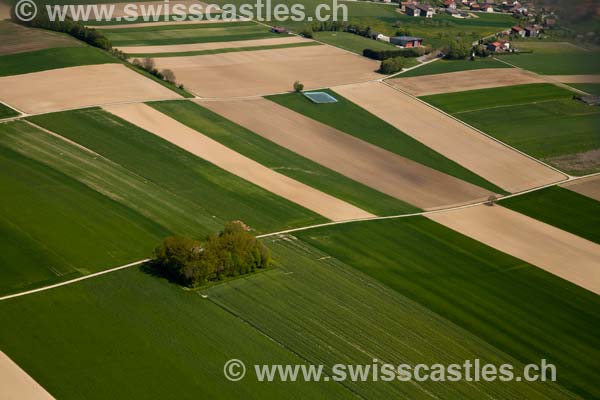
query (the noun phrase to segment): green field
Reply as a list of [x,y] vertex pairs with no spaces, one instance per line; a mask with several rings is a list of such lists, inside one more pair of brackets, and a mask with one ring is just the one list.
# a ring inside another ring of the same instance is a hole
[[235,151],[248,157],[269,168],[292,178],[377,215],[392,215],[416,212],[420,209],[363,185],[280,146],[192,102],[168,101],[166,102],[150,103],[151,106],[190,127],[210,137]]
[[317,104],[313,103],[301,94],[290,94],[269,96],[268,99],[318,121],[331,126],[353,136],[407,158],[497,193],[504,193],[503,190],[468,170],[448,159],[383,121],[367,111],[334,92],[325,90],[338,100],[338,103]]
[[173,285],[132,268],[57,289],[0,303],[0,324],[11,329],[0,329],[0,349],[15,360],[57,399],[153,398],[172,399],[281,399],[291,392],[300,398],[347,398],[348,394],[342,386],[335,383],[260,383],[248,378],[234,384],[223,377],[223,365],[231,358],[242,359],[248,367],[248,374],[253,363],[302,364],[303,360],[213,303]]
[[586,84],[567,84],[570,86],[575,88],[586,92],[592,95],[600,96],[600,84],[588,83],[584,83]]
[[499,62],[493,58],[478,59],[474,61],[466,60],[449,60],[441,59],[406,72],[398,76],[399,78],[446,73],[469,70],[473,70],[495,68],[510,68],[510,66],[504,63]]
[[322,32],[315,32],[313,35],[314,39],[361,55],[364,49],[383,50],[393,50],[398,48],[395,46],[385,42],[369,39],[365,37],[347,32],[334,32],[324,31]]
[[422,217],[414,217],[391,220],[346,224],[299,232],[297,236],[330,255],[356,268],[454,323],[523,363],[536,362],[544,358],[557,365],[558,383],[583,397],[592,398],[600,396],[595,365],[600,357],[597,339],[600,334],[600,298],[596,295],[524,262],[493,249]]
[[83,275],[148,257],[158,241],[169,234],[168,230],[132,209],[107,197],[60,171],[11,149],[5,142],[12,140],[6,137],[27,132],[27,126],[22,121],[0,124],[0,191],[1,200],[0,205],[0,265],[0,293],[4,294]]
[[421,97],[423,100],[441,109],[532,156],[543,160],[568,173],[578,175],[592,173],[600,170],[600,163],[595,154],[600,148],[600,108],[587,105],[572,99],[573,92],[546,84],[532,84],[437,95]]
[[[202,291],[209,299],[133,269],[121,271],[53,290],[0,303],[0,323],[11,328],[0,331],[0,347],[57,398],[105,398],[125,395],[138,398],[281,398],[285,397],[312,398],[447,398],[479,399],[484,394],[496,398],[567,397],[567,393],[553,383],[497,382],[420,382],[416,385],[399,382],[357,382],[300,384],[282,383],[256,383],[251,364],[323,364],[327,374],[334,363],[369,365],[376,358],[387,363],[460,363],[475,358],[496,364],[508,362],[520,369],[520,363],[501,351],[369,277],[293,238],[267,240],[278,266],[273,270],[242,278]],[[238,383],[227,382],[222,375],[223,364],[230,358],[243,359],[248,369],[247,377]]]
[[149,58],[172,57],[192,56],[201,55],[205,55],[225,53],[247,51],[252,51],[276,49],[298,47],[303,47],[321,45],[317,42],[300,42],[298,43],[290,43],[286,44],[270,45],[246,47],[224,48],[220,49],[192,51],[184,52],[162,53],[154,53],[132,54],[128,55],[132,58]]
[[185,44],[209,42],[221,42],[279,37],[278,35],[270,32],[268,27],[248,21],[247,22],[203,24],[177,25],[173,26],[165,25],[146,27],[111,29],[103,29],[102,32],[111,42],[115,46],[139,46]]
[[193,203],[203,210],[201,215],[190,215],[190,218],[212,218],[218,221],[242,220],[260,233],[324,222],[324,218],[216,167],[209,163],[186,152],[162,139],[143,130],[113,115],[97,109],[88,109],[30,117],[32,121],[86,147],[144,179]]
[[119,62],[113,57],[99,49],[88,46],[81,46],[77,47],[68,47],[54,48],[22,53],[0,56],[0,76],[16,75],[68,67]]
[[5,105],[1,103],[0,104],[0,119],[8,118],[18,116],[20,113]]
[[596,74],[600,71],[600,51],[589,51],[577,47],[568,43],[557,42],[529,41],[518,41],[513,43],[513,46],[522,50],[530,50],[534,53],[503,55],[501,59],[514,65],[540,74],[557,75]]
[[561,187],[551,187],[545,189],[500,201],[502,205],[526,215],[600,244],[600,202],[583,195]]

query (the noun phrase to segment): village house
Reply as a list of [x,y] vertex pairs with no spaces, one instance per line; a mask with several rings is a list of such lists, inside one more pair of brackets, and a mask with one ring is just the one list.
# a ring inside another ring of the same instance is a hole
[[457,6],[455,0],[445,0],[444,2],[444,6],[446,9],[455,10],[457,9]]
[[485,4],[480,5],[480,11],[487,12],[494,12],[494,10],[493,5],[488,3],[483,3]]
[[513,26],[511,29],[511,34],[515,35],[516,36],[525,37],[526,33],[524,29],[522,27],[518,26]]
[[398,46],[404,48],[410,48],[421,47],[422,45],[423,39],[421,38],[409,36],[398,36],[394,37],[390,37],[390,43]]
[[488,43],[486,47],[491,52],[502,52],[509,51],[510,49],[510,44],[508,41],[504,40],[500,40],[490,43]]
[[477,3],[473,3],[470,5],[470,9],[473,11],[479,11],[480,9],[480,5]]
[[416,2],[411,0],[412,1],[404,1],[400,3],[400,9],[401,11],[406,13],[406,8],[407,6],[416,5]]
[[524,28],[526,37],[535,37],[539,36],[540,30],[538,26],[528,26]]
[[406,15],[410,16],[421,17],[432,18],[433,16],[433,8],[429,6],[426,6],[414,4],[409,4],[411,5],[406,5],[405,10]]

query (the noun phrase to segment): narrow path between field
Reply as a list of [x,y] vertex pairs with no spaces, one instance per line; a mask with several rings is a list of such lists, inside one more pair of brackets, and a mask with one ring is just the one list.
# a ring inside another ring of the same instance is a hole
[[[479,206],[488,203],[487,201],[480,201],[464,205],[454,206],[447,208],[430,211],[425,211],[416,213],[355,219],[340,221],[336,221],[285,230],[259,235],[256,238],[263,238],[313,229],[321,227],[359,222],[404,218],[418,216],[424,216],[464,209]],[[139,265],[151,260],[149,259],[143,259],[102,271],[63,282],[0,297],[0,301],[16,298],[68,285],[81,281]],[[565,180],[522,191],[520,192],[498,197],[497,200],[502,200],[523,195],[553,186],[561,185],[566,183],[596,176],[600,176],[600,172],[584,176],[576,177],[570,176]]]

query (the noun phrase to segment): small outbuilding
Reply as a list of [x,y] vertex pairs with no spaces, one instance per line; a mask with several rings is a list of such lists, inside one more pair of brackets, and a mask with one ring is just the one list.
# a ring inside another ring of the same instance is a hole
[[390,39],[390,43],[404,48],[410,48],[421,47],[422,45],[423,39],[421,38],[409,36],[397,36],[395,37],[391,37]]

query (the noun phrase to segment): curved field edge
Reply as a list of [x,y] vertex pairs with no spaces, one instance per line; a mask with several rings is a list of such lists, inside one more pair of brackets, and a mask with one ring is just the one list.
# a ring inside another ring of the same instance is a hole
[[451,160],[431,149],[360,107],[337,93],[325,88],[323,91],[338,99],[338,103],[316,104],[300,94],[289,94],[266,96],[265,98],[299,113],[377,146],[424,165],[496,193],[507,194],[502,189]]
[[298,237],[326,253],[354,267],[451,321],[524,363],[538,362],[544,358],[558,365],[558,383],[584,397],[597,397],[599,393],[595,381],[595,370],[593,366],[600,355],[595,339],[600,333],[600,297],[526,263],[489,247],[422,217],[412,217],[402,219],[365,222],[333,226],[295,233]]
[[215,113],[196,103],[185,101],[166,101],[149,103],[152,107],[237,152],[273,170],[358,207],[377,215],[392,215],[419,212],[419,208],[387,195],[353,180],[290,151]]

